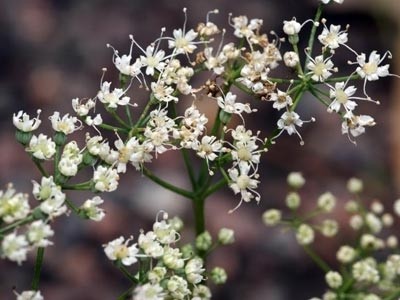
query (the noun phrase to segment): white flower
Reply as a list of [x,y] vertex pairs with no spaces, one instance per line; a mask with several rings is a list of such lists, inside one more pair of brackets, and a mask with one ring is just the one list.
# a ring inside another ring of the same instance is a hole
[[212,295],[210,290],[207,286],[200,284],[194,286],[192,293],[193,298],[190,300],[210,300]]
[[16,128],[21,131],[26,132],[30,132],[37,129],[41,123],[41,121],[39,118],[41,111],[42,110],[37,110],[37,117],[30,120],[30,116],[21,110],[17,114],[13,113],[13,123]]
[[260,201],[260,197],[259,193],[254,190],[258,187],[259,181],[253,178],[258,178],[258,175],[255,171],[253,174],[249,174],[251,167],[251,165],[246,162],[242,161],[238,164],[239,169],[235,168],[229,169],[228,171],[231,182],[229,185],[235,194],[241,193],[241,200],[237,206],[233,210],[229,211],[232,212],[240,206],[242,201],[248,202],[255,197],[255,199],[258,203]]
[[343,281],[343,279],[339,272],[334,271],[330,271],[325,275],[325,279],[329,287],[334,289],[338,288],[342,285]]
[[265,211],[262,216],[262,219],[265,225],[269,226],[273,226],[277,224],[281,221],[282,217],[282,214],[280,210],[276,209],[270,209],[266,211]]
[[33,156],[39,159],[43,160],[47,160],[51,159],[54,155],[56,151],[56,146],[52,139],[41,133],[37,136],[33,135],[29,143],[29,147],[25,151],[31,152]]
[[117,108],[118,105],[122,106],[126,106],[129,102],[130,101],[130,97],[124,95],[126,91],[122,89],[118,88],[113,88],[115,89],[111,92],[110,90],[111,82],[103,81],[105,82],[102,82],[100,90],[97,95],[97,98],[109,108]]
[[36,291],[33,290],[29,291],[23,291],[21,294],[17,293],[16,292],[17,297],[16,300],[44,300],[44,297],[42,296],[40,291]]
[[399,217],[400,217],[400,199],[398,199],[394,202],[394,206],[393,206],[395,214]]
[[353,261],[356,255],[356,250],[350,246],[344,245],[342,246],[341,246],[337,252],[336,256],[339,262],[340,261],[342,263],[349,263]]
[[277,93],[274,92],[270,94],[269,101],[273,101],[273,108],[277,109],[278,111],[282,109],[283,108],[290,107],[293,103],[292,98],[285,92],[281,91],[278,89],[277,88]]
[[261,19],[251,19],[249,23],[247,16],[239,16],[237,17],[232,18],[233,23],[229,24],[235,29],[234,31],[234,35],[239,38],[246,37],[249,41],[251,37],[255,35],[254,31],[256,31],[260,29],[263,22]]
[[358,104],[350,99],[361,99],[357,97],[353,97],[357,89],[353,86],[351,86],[345,87],[345,82],[337,82],[336,84],[335,82],[335,87],[330,89],[330,98],[333,100],[328,107],[328,112],[333,112],[331,111],[339,112],[339,111],[342,105],[347,113],[348,113],[353,111],[357,105]]
[[188,282],[184,279],[183,278],[176,275],[174,275],[168,280],[167,284],[167,288],[173,300],[174,299],[185,299],[190,293],[190,291],[188,287]]
[[122,264],[126,266],[129,266],[137,262],[137,257],[139,250],[136,243],[129,246],[128,245],[132,238],[125,240],[122,236],[104,245],[104,251],[107,257],[111,260],[121,260]]
[[65,196],[61,191],[61,187],[55,184],[52,176],[48,177],[42,177],[41,182],[40,184],[33,180],[32,179],[33,188],[32,193],[37,200],[40,201],[44,201],[50,198],[62,198],[62,202],[65,198]]
[[338,231],[339,227],[338,223],[337,221],[328,219],[329,220],[324,220],[320,229],[322,234],[327,237],[332,237],[336,235]]
[[111,192],[117,189],[118,185],[119,176],[117,170],[107,167],[99,165],[95,171],[94,170],[93,181],[95,185],[95,189],[102,192]]
[[122,74],[130,76],[137,77],[140,73],[140,69],[142,65],[139,59],[135,59],[137,60],[132,64],[131,65],[132,53],[132,49],[134,42],[133,36],[130,35],[131,43],[130,50],[129,54],[120,56],[118,51],[109,44],[107,44],[107,47],[112,48],[114,52],[113,57],[113,62],[116,67],[120,72]]
[[283,21],[283,30],[285,34],[290,35],[294,35],[299,33],[301,29],[302,25],[299,23],[294,19],[293,19],[289,21]]
[[156,237],[160,243],[167,245],[171,244],[177,241],[178,237],[177,238],[177,233],[173,227],[164,219],[165,220],[157,221],[153,224],[153,231],[156,236]]
[[146,233],[147,234],[142,233],[139,235],[138,242],[139,247],[143,250],[145,254],[153,258],[158,258],[164,255],[164,250],[157,239],[157,237],[154,232],[150,231]]
[[327,192],[322,194],[321,194],[318,199],[317,204],[318,208],[322,210],[324,212],[331,212],[335,206],[336,204],[336,199],[334,195],[329,192]]
[[26,260],[29,249],[29,244],[24,235],[18,235],[14,232],[9,234],[4,237],[2,241],[1,246],[2,257],[5,257],[10,260],[17,262],[19,266],[24,260]]
[[132,300],[164,300],[166,295],[162,287],[157,283],[153,284],[152,283],[148,283],[146,284],[137,286],[134,291]]
[[168,267],[169,269],[173,269],[175,270],[183,268],[185,261],[183,258],[183,255],[179,248],[164,247],[164,253],[162,257],[163,262],[167,268]]
[[295,68],[298,64],[300,60],[298,55],[296,52],[292,51],[286,51],[283,56],[283,60],[286,66],[291,68]]
[[355,263],[352,267],[352,273],[355,280],[359,282],[372,283],[377,283],[380,279],[379,272],[377,269],[377,264],[375,260],[371,258],[367,258],[365,259]]
[[28,194],[18,193],[14,193],[16,192],[11,183],[7,185],[7,190],[4,192],[0,190],[0,218],[6,223],[11,223],[24,218],[28,216],[30,209],[29,203]]
[[287,178],[287,182],[290,187],[297,189],[301,188],[305,183],[305,180],[301,172],[290,172]]
[[[52,124],[53,129],[58,132],[61,132],[67,135],[72,133],[77,130],[81,128],[81,125],[79,120],[75,117],[69,116],[69,114],[64,115],[61,119],[60,114],[60,113],[56,111],[49,118]],[[80,123],[77,127],[76,123]]]
[[361,192],[363,189],[363,181],[357,178],[353,178],[355,177],[351,178],[350,178],[347,183],[347,188],[349,192],[354,193],[356,194]]
[[310,57],[310,61],[307,65],[307,68],[311,71],[307,73],[307,75],[311,75],[311,79],[318,82],[323,82],[327,79],[332,75],[332,72],[336,71],[336,70],[332,61],[330,60],[331,56],[324,59],[324,55],[322,55],[315,57],[315,59],[314,59]]
[[198,156],[205,159],[209,161],[213,161],[216,157],[217,159],[217,154],[215,153],[221,152],[222,148],[222,144],[220,140],[219,140],[214,136],[210,136],[206,135],[202,137],[201,142],[193,145],[193,148]]
[[226,245],[231,244],[233,243],[235,239],[234,236],[234,231],[231,229],[225,228],[221,228],[218,233],[218,240],[222,245]]
[[379,77],[385,77],[389,75],[389,63],[383,66],[379,66],[385,58],[386,54],[381,58],[377,51],[372,51],[369,56],[367,63],[366,59],[366,55],[363,53],[357,57],[357,62],[359,66],[356,70],[358,74],[359,74],[361,78],[365,78],[369,81],[374,81],[379,79]]
[[82,205],[80,208],[85,214],[88,218],[92,220],[97,222],[101,221],[104,217],[105,213],[103,209],[99,207],[104,201],[98,196],[96,196],[91,199],[87,199]]
[[160,82],[152,82],[151,85],[151,89],[153,93],[155,98],[162,102],[167,102],[167,103],[171,101],[177,102],[179,98],[173,95],[174,91],[174,90],[171,86],[167,86],[163,81],[158,81]]
[[209,70],[213,70],[215,74],[220,75],[224,72],[225,67],[224,66],[228,59],[224,54],[223,52],[220,53],[215,56],[212,55],[213,48],[211,47],[206,47],[204,50],[204,58],[205,56],[206,60],[204,63],[205,67]]
[[146,69],[145,73],[148,75],[154,75],[155,70],[157,70],[161,72],[165,66],[165,63],[161,61],[163,61],[165,54],[166,53],[162,50],[157,50],[157,49],[154,44],[152,44],[147,47],[145,52],[145,56],[140,56],[140,61],[142,65],[142,66],[146,67]]
[[186,54],[193,53],[193,52],[197,47],[194,41],[198,35],[198,33],[197,33],[192,29],[185,33],[184,30],[180,29],[177,29],[173,30],[173,36],[175,37],[168,41],[168,47],[171,48],[175,48],[175,50],[177,54],[181,54],[185,53]]
[[230,92],[228,92],[225,96],[225,97],[221,96],[217,97],[217,100],[218,106],[226,112],[230,114],[236,114],[241,115],[242,112],[250,113],[254,110],[251,109],[249,104],[237,103],[236,102],[237,95],[235,95]]
[[[275,139],[280,136],[285,129],[289,135],[291,135],[295,133],[300,139],[300,145],[304,144],[304,143],[301,136],[299,132],[297,131],[296,126],[301,127],[305,121],[301,120],[299,115],[295,112],[291,111],[285,111],[280,118],[277,123],[278,129],[282,129],[281,130],[274,138]],[[312,117],[311,122],[315,121],[314,117],[313,119]]]
[[203,280],[203,276],[201,275],[205,270],[203,267],[203,260],[200,258],[196,257],[192,259],[191,259],[186,263],[185,267],[185,271],[186,277],[188,281],[189,282],[193,284],[197,284],[201,282]]
[[311,244],[314,240],[314,235],[315,237],[314,231],[311,226],[310,226],[306,224],[301,224],[297,229],[296,234],[296,238],[299,244],[302,245],[306,245]]
[[357,137],[365,132],[365,127],[367,126],[371,127],[377,124],[375,123],[374,119],[371,116],[367,115],[348,115],[350,116],[345,116],[345,120],[342,123],[342,134],[347,134],[351,142],[350,133],[353,137]]
[[27,237],[30,243],[34,245],[36,247],[46,247],[53,244],[48,238],[54,235],[54,231],[52,230],[50,226],[41,220],[38,220],[32,223],[28,226]]
[[326,47],[331,48],[329,49],[334,49],[339,48],[340,44],[344,44],[348,42],[347,32],[345,31],[340,31],[341,26],[339,25],[330,25],[329,30],[327,27],[325,23],[326,22],[323,22],[324,28],[322,32],[318,37],[319,41]]
[[96,103],[93,99],[86,99],[86,103],[82,103],[83,101],[82,99],[80,102],[79,98],[76,98],[72,99],[72,105],[73,109],[77,114],[79,116],[87,116],[90,110],[94,108]]

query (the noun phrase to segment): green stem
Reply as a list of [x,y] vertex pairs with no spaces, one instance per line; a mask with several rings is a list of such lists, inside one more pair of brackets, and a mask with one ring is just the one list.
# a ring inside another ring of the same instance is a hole
[[[319,22],[320,18],[322,13],[323,5],[324,4],[320,3],[317,10],[315,15],[313,27],[312,27],[308,43],[309,54],[311,57],[312,53],[312,49],[314,44],[317,27],[314,23]],[[308,64],[310,60],[310,59],[307,55],[306,60],[304,66],[304,71],[306,74],[308,69],[307,66]]]
[[316,264],[316,265],[326,273],[330,271],[331,269],[323,259],[315,253],[315,251],[311,249],[312,248],[307,245],[303,245],[303,248],[308,255]]
[[44,247],[39,247],[37,250],[37,252],[34,270],[34,275],[31,286],[33,290],[37,291],[39,287],[40,275],[42,267],[44,255]]
[[346,76],[331,78],[326,79],[325,82],[329,83],[332,82],[334,82],[332,83],[344,81],[351,80],[357,80],[362,78],[357,74],[355,74],[351,76]]
[[118,127],[103,123],[103,124],[98,125],[98,127],[111,131],[123,132],[126,133],[128,132],[127,129],[122,128]]
[[189,159],[189,155],[187,149],[182,148],[181,151],[186,169],[189,176],[193,191],[194,189],[195,191],[197,187],[197,183],[195,177],[194,171],[192,167],[192,165]]
[[192,199],[193,197],[193,193],[178,187],[177,187],[170,183],[163,180],[156,176],[148,169],[144,167],[143,168],[143,174],[154,182],[163,187],[175,193],[183,196],[187,198]]
[[27,224],[35,220],[35,217],[33,215],[29,215],[29,216],[21,220],[17,221],[14,223],[6,226],[0,229],[0,235],[6,234],[7,233],[11,231],[17,227],[20,226]]
[[108,110],[108,111],[115,120],[122,126],[127,129],[131,128],[130,127],[124,120],[122,120],[114,110]]
[[154,97],[152,93],[150,96],[150,100],[147,103],[140,116],[138,120],[132,128],[129,133],[129,138],[133,136],[135,131],[138,127],[143,125],[143,121],[145,120],[152,105],[157,101],[155,97]]
[[204,232],[205,230],[205,217],[204,210],[205,202],[205,198],[194,198],[192,204],[193,202],[193,211],[195,219],[195,225],[196,235],[198,235]]
[[90,180],[88,181],[76,184],[68,185],[64,185],[63,184],[62,189],[69,190],[89,190],[91,189],[92,181]]
[[130,288],[122,294],[119,296],[118,296],[117,300],[125,300],[129,298],[130,296],[131,298],[131,294],[134,287],[132,287]]
[[126,105],[125,110],[126,110],[126,114],[128,119],[129,125],[131,128],[133,125],[133,123],[130,109],[129,105]]
[[46,171],[44,169],[41,163],[42,162],[33,157],[32,159],[34,163],[40,172],[42,176],[48,177],[48,175]]
[[126,277],[131,281],[135,283],[138,283],[138,280],[128,271],[124,265],[120,264],[118,267],[119,269],[125,276]]
[[216,183],[208,188],[202,195],[205,199],[206,198],[218,190],[226,185],[229,181],[224,177]]
[[80,213],[80,209],[76,206],[75,205],[73,202],[68,199],[65,199],[65,203],[75,214],[79,215]]

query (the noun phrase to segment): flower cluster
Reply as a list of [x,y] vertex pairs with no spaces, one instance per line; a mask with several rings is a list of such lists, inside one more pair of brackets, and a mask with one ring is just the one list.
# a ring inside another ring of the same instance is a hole
[[[398,293],[398,286],[400,278],[400,257],[398,253],[398,239],[395,235],[385,233],[394,223],[394,217],[392,213],[386,212],[382,203],[376,200],[372,201],[369,208],[362,203],[360,197],[363,186],[362,181],[356,178],[348,180],[347,188],[352,193],[354,198],[345,204],[346,211],[350,214],[349,221],[349,227],[356,232],[358,237],[353,244],[344,244],[337,249],[336,256],[339,266],[331,267],[325,262],[310,248],[315,239],[315,232],[318,231],[327,237],[335,236],[338,231],[338,221],[328,219],[319,224],[310,224],[308,221],[311,217],[330,212],[335,208],[336,202],[335,197],[329,192],[322,194],[317,201],[317,208],[302,217],[297,214],[297,209],[300,204],[300,196],[297,191],[290,191],[286,198],[286,204],[291,211],[295,213],[294,217],[287,219],[282,218],[282,211],[275,209],[268,209],[263,216],[264,223],[269,226],[281,224],[288,226],[295,232],[297,241],[301,245],[307,247],[307,251],[314,259],[318,257],[317,263],[325,273],[326,283],[329,289],[323,296],[323,300],[337,300],[348,295],[357,299],[393,299]],[[288,182],[292,189],[298,189],[305,183],[300,173],[291,173],[288,178]],[[394,203],[394,213],[400,218],[400,199]],[[312,298],[312,300],[321,300],[320,298]]]
[[[126,239],[122,236],[104,245],[104,251],[107,257],[123,270],[139,261],[141,265],[147,265],[146,269],[141,268],[137,275],[133,277],[138,284],[133,291],[133,299],[183,299],[202,300],[211,299],[210,289],[202,283],[207,279],[203,262],[200,253],[211,250],[213,246],[210,234],[206,232],[197,237],[195,247],[188,244],[179,249],[176,245],[180,238],[179,232],[184,225],[179,218],[168,219],[167,213],[161,211],[158,215],[151,231],[141,232],[136,243],[132,244],[133,237]],[[233,230],[222,228],[218,236],[218,244],[227,245],[234,241]],[[216,267],[211,271],[209,276],[215,283],[220,284],[226,282],[226,274],[223,269]],[[162,218],[158,220],[160,213]]]

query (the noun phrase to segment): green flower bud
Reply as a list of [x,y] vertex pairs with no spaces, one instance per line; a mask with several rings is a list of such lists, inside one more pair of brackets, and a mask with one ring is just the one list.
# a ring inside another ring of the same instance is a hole
[[204,232],[197,236],[195,243],[197,249],[199,250],[206,251],[211,247],[212,243],[212,238],[209,232],[207,231]]
[[223,268],[219,267],[215,267],[211,272],[210,277],[213,282],[218,285],[224,284],[225,283],[227,279],[227,275],[225,270]]

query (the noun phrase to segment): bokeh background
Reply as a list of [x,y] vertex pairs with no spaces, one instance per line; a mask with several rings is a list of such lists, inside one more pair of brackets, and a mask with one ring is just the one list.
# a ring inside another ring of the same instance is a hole
[[[159,36],[160,28],[165,26],[168,32],[183,25],[182,7],[188,7],[188,27],[195,28],[199,22],[204,22],[206,13],[217,7],[221,13],[211,18],[218,26],[227,28],[228,13],[264,19],[264,32],[274,30],[282,37],[282,21],[296,16],[300,22],[312,17],[318,0],[251,0],[241,1],[219,0],[186,1],[180,0],[121,0],[117,1],[95,0],[1,0],[0,5],[0,158],[0,185],[13,181],[18,191],[31,192],[31,179],[40,179],[39,175],[22,148],[14,139],[14,129],[11,121],[12,113],[22,109],[32,113],[41,107],[44,121],[54,111],[71,112],[71,98],[93,97],[98,90],[102,67],[112,68],[112,51],[105,46],[108,42],[124,53],[129,49],[128,35],[132,33],[141,45],[146,46]],[[362,113],[371,113],[379,124],[357,140],[359,146],[354,146],[340,131],[340,120],[334,115],[327,114],[325,108],[310,98],[303,101],[299,108],[300,114],[306,118],[314,116],[318,122],[304,126],[301,132],[306,143],[301,147],[297,138],[282,136],[265,156],[260,170],[262,182],[259,189],[263,196],[261,204],[246,204],[233,214],[226,213],[237,204],[238,199],[227,189],[213,196],[206,204],[207,226],[214,235],[222,227],[230,227],[236,230],[236,245],[220,249],[214,253],[209,262],[225,267],[229,275],[229,282],[224,287],[213,287],[215,299],[281,300],[288,299],[305,299],[322,294],[325,288],[322,274],[311,262],[297,245],[291,233],[266,228],[261,221],[261,214],[268,207],[282,207],[286,191],[285,178],[289,171],[302,171],[307,179],[307,186],[302,193],[305,208],[313,206],[319,193],[330,189],[342,203],[349,197],[344,188],[348,177],[357,176],[366,181],[366,201],[378,197],[389,207],[400,191],[400,100],[399,81],[388,78],[368,85],[369,94],[382,102],[381,106],[362,102]],[[132,170],[122,178],[118,192],[104,195],[107,217],[99,224],[81,220],[73,215],[57,219],[53,226],[56,232],[55,245],[46,250],[41,289],[46,299],[66,300],[71,299],[93,300],[114,299],[129,287],[129,282],[112,266],[103,253],[101,245],[121,235],[138,235],[139,229],[149,230],[158,209],[163,208],[172,215],[180,215],[188,226],[187,235],[193,236],[190,201],[167,193]],[[392,73],[400,73],[399,59],[400,51],[399,19],[400,5],[397,0],[346,0],[344,5],[330,5],[324,14],[330,23],[351,24],[349,44],[356,50],[366,52],[377,50],[381,53],[389,49],[393,52]],[[33,257],[21,267],[5,261],[0,261],[0,299],[13,299],[12,287],[20,291],[29,288],[33,270]],[[172,178],[183,186],[188,184],[177,157],[172,154],[165,154],[152,164],[152,169],[165,178]],[[324,258],[334,266],[334,251],[347,236],[345,231],[341,241],[332,241],[319,236],[315,246]],[[251,127],[270,129],[277,117],[271,109],[264,108],[252,122]],[[108,80],[115,80],[116,72],[107,72]],[[75,200],[79,203],[86,199],[86,195],[79,194]],[[345,217],[339,212],[336,217],[345,223]]]

